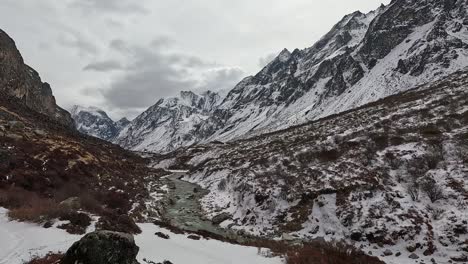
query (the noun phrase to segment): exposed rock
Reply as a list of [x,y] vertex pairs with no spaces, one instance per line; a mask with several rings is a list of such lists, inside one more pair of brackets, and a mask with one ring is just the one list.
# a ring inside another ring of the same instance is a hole
[[389,249],[386,250],[382,253],[386,256],[389,256],[393,255],[393,252]]
[[[442,240],[448,247],[462,252],[466,225],[467,213],[458,203],[466,196],[468,151],[467,146],[468,110],[468,71],[462,71],[436,82],[432,82],[407,92],[389,97],[354,110],[295,127],[244,140],[229,142],[228,146],[213,144],[187,147],[166,156],[169,161],[177,160],[181,166],[192,166],[192,170],[185,174],[185,179],[210,191],[201,201],[207,214],[214,215],[227,208],[234,217],[228,222],[236,224],[234,230],[242,230],[248,233],[276,237],[284,233],[297,235],[299,239],[312,239],[318,236],[323,236],[328,239],[343,239],[349,243],[359,239],[366,246],[362,250],[383,253],[386,249],[403,248],[407,246],[410,253],[403,253],[404,258],[413,252],[421,256],[426,249],[433,250],[438,243],[432,237]],[[420,184],[429,179],[435,181],[444,194],[442,203],[433,205],[426,193],[420,193],[419,206],[415,207],[409,201],[416,195],[410,191],[412,180]],[[445,263],[442,255],[449,252],[446,248],[437,246],[437,254],[432,255],[439,263]],[[450,153],[461,153],[458,155],[448,155],[445,145],[451,146]],[[230,183],[228,188],[218,188],[223,181]],[[420,236],[428,236],[423,245]],[[219,197],[231,197],[231,199],[219,199]],[[452,169],[451,164],[460,164]]]
[[81,205],[80,198],[76,197],[71,197],[61,202],[60,201],[60,205],[66,208],[71,209],[80,209],[81,207]]
[[166,239],[170,239],[170,236],[161,232],[156,232],[155,235],[161,238]]
[[135,243],[133,236],[129,234],[107,231],[98,231],[86,235],[79,241],[73,244],[71,248],[67,252],[61,262],[63,264],[118,264],[138,264],[136,257],[139,251],[139,247]]
[[186,237],[189,239],[194,240],[199,240],[202,238],[200,236],[194,235],[190,235]]
[[49,84],[42,82],[37,72],[25,64],[21,55],[14,42],[4,31],[0,30],[0,93],[4,96],[12,96],[17,98],[28,107],[38,112],[43,114],[56,121],[71,128],[73,127],[73,121],[69,113],[57,106]]
[[40,129],[36,129],[35,131],[34,129],[34,132],[36,135],[44,137],[47,136],[47,132],[44,132],[46,131]]
[[109,141],[112,141],[126,125],[130,122],[124,118],[117,122],[115,122],[108,116],[106,112],[98,108],[94,107],[88,107],[74,106],[71,111],[72,118],[73,118],[77,129],[81,132],[85,134]]
[[212,220],[211,220],[214,225],[218,225],[227,220],[231,218],[232,216],[228,213],[222,213],[212,218]]
[[414,253],[410,254],[408,257],[411,259],[419,259],[419,256]]
[[18,121],[9,121],[7,125],[10,130],[13,131],[22,131],[24,128],[24,124],[22,122]]
[[118,232],[122,232],[134,234],[140,234],[141,230],[132,218],[127,215],[119,215],[111,213],[101,217],[95,227],[99,230],[110,230]]
[[[218,99],[211,109],[199,107],[206,96],[185,92],[176,98],[163,99],[132,121],[127,130],[123,130],[115,142],[126,148],[141,151],[168,152],[197,143],[224,142],[250,137],[282,129],[342,112],[447,76],[468,66],[467,27],[460,27],[460,21],[466,21],[468,5],[466,1],[417,0],[413,1],[395,1],[366,14],[355,12],[344,17],[324,36],[310,48],[292,51],[284,50],[256,75],[247,77],[238,84],[223,98]],[[447,34],[451,28],[455,33]]]

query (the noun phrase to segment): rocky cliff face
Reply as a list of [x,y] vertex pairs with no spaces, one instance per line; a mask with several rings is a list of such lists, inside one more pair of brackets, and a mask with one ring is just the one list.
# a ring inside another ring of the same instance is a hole
[[286,127],[347,110],[424,83],[434,81],[468,65],[468,25],[466,19],[467,1],[410,1],[398,0],[367,14],[356,12],[346,16],[326,35],[312,47],[304,50],[284,51],[257,75],[248,78],[231,91],[219,108],[226,112],[225,127],[214,134],[210,139],[228,140],[246,135],[253,135]]
[[220,144],[200,145],[182,149],[168,155],[156,166],[190,170],[185,179],[198,184],[211,192],[202,199],[203,207],[209,218],[231,215],[221,226],[257,235],[309,240],[324,238],[328,240],[344,240],[389,263],[446,263],[467,261],[468,177],[468,71],[456,73],[442,80],[368,104],[359,108],[284,130],[247,139]]
[[72,117],[75,123],[76,128],[81,132],[85,134],[109,141],[113,140],[125,126],[129,124],[129,121],[125,118],[115,122],[108,116],[106,112],[98,108],[92,107],[88,107],[74,106],[71,111]]
[[[218,123],[212,114],[220,102],[221,97],[217,94],[209,91],[200,95],[187,91],[182,91],[179,97],[161,99],[153,106],[136,118],[127,126],[122,130],[114,142],[126,148],[141,151],[156,151],[168,152],[176,149],[180,147],[190,145],[201,141],[205,139],[215,131]],[[210,122],[206,121],[210,118]]]
[[38,112],[48,116],[53,120],[69,127],[73,127],[73,121],[69,113],[58,106],[52,93],[50,85],[41,81],[39,75],[35,70],[24,64],[23,59],[14,42],[4,31],[0,30],[0,92],[5,95],[18,98],[26,105],[30,108]]
[[[225,141],[252,136],[285,128],[351,109],[387,96],[398,93],[419,85],[437,80],[468,66],[468,23],[467,16],[468,4],[467,0],[417,0],[394,0],[388,5],[366,14],[356,12],[346,16],[339,22],[321,39],[311,47],[303,50],[283,51],[268,65],[257,74],[246,78],[230,91],[223,101],[209,111],[203,111],[203,118],[194,118],[194,124],[186,118],[183,123],[190,133],[174,134],[174,127],[178,126],[178,122],[173,122],[168,127],[166,122],[147,120],[148,125],[142,125],[149,112],[140,116],[138,126],[144,129],[137,133],[135,129],[121,132],[119,143],[128,148],[143,149],[159,152],[166,152],[180,146],[213,141]],[[160,108],[159,103],[148,110],[150,112]],[[177,120],[177,117],[164,120]]]

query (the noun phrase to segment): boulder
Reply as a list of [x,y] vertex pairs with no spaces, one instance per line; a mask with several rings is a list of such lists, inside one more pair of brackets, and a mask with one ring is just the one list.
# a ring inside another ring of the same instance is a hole
[[409,258],[412,259],[419,259],[419,256],[414,253],[413,252],[410,256],[409,254]]
[[44,132],[46,131],[40,129],[36,129],[35,131],[34,129],[34,134],[38,136],[44,137],[47,136],[47,132]]
[[155,235],[161,238],[166,239],[170,239],[170,236],[161,232],[156,232]]
[[81,207],[81,205],[80,198],[76,197],[71,197],[67,199],[61,202],[60,201],[60,206],[62,206],[69,209],[80,209]]
[[222,213],[212,218],[212,222],[214,225],[218,225],[227,220],[231,218],[231,215],[228,213]]
[[389,249],[386,250],[382,253],[386,256],[389,256],[393,255],[393,252]]
[[193,240],[199,240],[202,238],[200,236],[194,235],[190,235],[186,238]]
[[138,264],[136,257],[139,251],[139,247],[135,244],[133,236],[129,234],[107,231],[99,231],[97,232],[89,233],[80,240],[72,245],[63,258],[60,264]]
[[8,124],[8,128],[9,126],[10,130],[16,131],[20,131],[24,129],[24,124],[22,122],[18,121],[10,121]]

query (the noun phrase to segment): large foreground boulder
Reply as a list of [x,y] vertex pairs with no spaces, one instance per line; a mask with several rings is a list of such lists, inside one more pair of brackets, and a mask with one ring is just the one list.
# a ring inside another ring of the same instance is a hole
[[139,251],[139,247],[135,243],[132,235],[123,233],[107,231],[98,231],[86,235],[79,241],[73,244],[71,248],[67,252],[61,262],[61,264],[138,264],[136,257]]

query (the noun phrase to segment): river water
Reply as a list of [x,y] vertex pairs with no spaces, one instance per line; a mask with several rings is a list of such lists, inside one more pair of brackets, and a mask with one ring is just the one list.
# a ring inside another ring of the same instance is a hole
[[174,173],[168,177],[167,176],[169,188],[169,203],[164,214],[164,218],[171,223],[171,225],[175,226],[188,231],[197,231],[202,230],[226,237],[232,238],[237,237],[233,233],[214,224],[204,216],[204,214],[200,204],[200,199],[209,192],[203,189],[198,185],[181,180],[179,179],[184,176],[184,173]]

